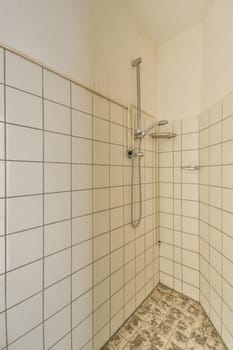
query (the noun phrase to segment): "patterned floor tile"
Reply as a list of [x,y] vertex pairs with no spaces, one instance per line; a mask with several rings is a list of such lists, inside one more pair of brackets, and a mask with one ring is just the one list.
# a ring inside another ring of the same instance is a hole
[[161,284],[159,284],[155,289],[136,311],[101,350],[227,350],[218,334],[212,325],[203,309],[199,303]]
[[124,348],[127,343],[127,340],[122,337],[121,335],[117,334],[113,336],[109,342],[103,349],[104,350],[120,350]]

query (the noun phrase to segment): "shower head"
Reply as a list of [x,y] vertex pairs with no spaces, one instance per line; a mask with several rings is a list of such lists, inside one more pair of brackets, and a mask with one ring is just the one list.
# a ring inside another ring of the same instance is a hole
[[143,131],[136,132],[135,137],[138,138],[144,138],[154,127],[158,126],[162,126],[167,124],[169,122],[166,120],[159,120],[161,121],[157,121],[150,125],[148,128]]

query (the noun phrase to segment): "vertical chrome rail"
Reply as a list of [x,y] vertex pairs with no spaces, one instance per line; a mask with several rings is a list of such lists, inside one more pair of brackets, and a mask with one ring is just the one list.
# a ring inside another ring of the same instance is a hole
[[137,123],[136,134],[139,134],[141,131],[141,102],[140,85],[140,65],[142,61],[143,60],[139,57],[131,62],[132,66],[135,67],[136,67],[137,81]]

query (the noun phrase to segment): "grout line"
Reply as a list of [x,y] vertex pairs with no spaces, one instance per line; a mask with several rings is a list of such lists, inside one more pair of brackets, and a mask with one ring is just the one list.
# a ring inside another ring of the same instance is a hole
[[[126,305],[125,287],[126,283],[126,277],[125,266],[126,268],[125,259],[125,249],[126,241],[125,237],[126,233],[125,225],[123,225],[123,267],[124,265],[123,272],[123,315],[123,321],[125,321],[126,313],[125,307]],[[129,135],[129,129],[130,125],[127,125],[127,129],[126,127],[125,130],[122,131],[122,142],[124,145],[124,140],[125,134],[126,132],[126,140],[127,140],[126,144],[128,145],[129,143],[128,139]],[[124,188],[126,187],[123,187],[123,203],[124,209],[126,205],[125,202],[126,200],[125,196],[125,192]],[[123,186],[125,183],[125,169],[123,166]],[[125,210],[123,210],[123,223],[125,223]],[[123,110],[122,111],[122,123],[125,116]],[[127,118],[127,122],[129,123],[129,121]]]
[[[201,281],[200,264],[200,251],[201,253],[200,244],[200,171],[198,174],[198,249],[199,257],[198,261],[199,265],[199,300],[201,304]],[[199,143],[198,158],[198,164],[200,167],[200,114],[198,117],[198,138]]]
[[[221,326],[220,331],[221,337],[223,334],[223,279],[224,281],[223,272],[223,238],[224,234],[223,229],[223,173],[224,175],[223,171],[224,169],[222,165],[221,170],[221,249],[220,247],[221,255],[221,316]],[[223,141],[223,104],[221,101],[221,141]],[[221,145],[221,164],[223,161],[223,142]]]
[[[111,267],[112,261],[111,242],[111,212],[109,209],[109,230],[108,237],[109,243],[108,241],[109,247],[109,287],[108,285],[109,291],[109,299],[110,297],[109,304],[109,320],[108,318],[109,326],[109,337],[111,337],[112,329],[112,325],[111,320],[112,312],[111,299],[112,301],[111,288],[111,278],[112,274]],[[111,190],[110,192],[111,176],[110,166],[111,160],[111,154],[110,141],[111,137],[110,132],[110,120],[108,123],[108,139],[109,143],[108,150],[108,159],[109,163],[108,176],[108,184],[109,208],[111,208]],[[110,102],[108,105],[108,109],[109,121],[110,119]],[[120,171],[123,171],[123,167],[122,170]]]
[[[70,220],[71,226],[70,239],[71,245],[70,264],[70,270],[72,275],[73,267],[73,221],[72,217],[73,207],[73,200],[72,196],[73,190],[73,170],[72,159],[73,155],[72,140],[72,132],[73,128],[72,117],[72,87],[71,82],[69,86],[70,98],[70,149],[70,194],[71,192],[70,199]],[[70,320],[71,346],[71,350],[73,350],[73,334],[72,330],[73,324],[73,278],[71,274],[70,281]]]
[[[92,342],[91,347],[92,345],[92,350],[94,350],[95,343],[95,339],[94,334],[95,324],[94,319],[95,321],[94,302],[94,285],[95,275],[94,268],[95,264],[94,259],[94,238],[95,240],[94,231],[94,214],[92,214],[92,287],[91,285],[92,293],[92,335],[91,333],[92,338]],[[94,184],[94,165],[93,167],[94,161],[94,153],[93,130],[94,127],[93,122],[93,111],[94,113],[93,102],[94,104],[93,94],[91,94],[91,99],[92,119],[91,124],[92,144],[92,187]],[[92,193],[92,213],[93,211],[94,205],[93,190]]]
[[[45,188],[45,167],[44,163],[45,155],[45,135],[44,131],[42,131],[43,139],[42,145],[43,151],[42,161],[43,167],[43,175],[42,182],[43,192],[42,196],[43,200],[43,220],[42,224],[43,230],[43,250],[42,254],[43,258],[42,277],[42,321],[43,345],[43,349],[45,350],[46,345],[44,344],[46,343],[45,338],[45,295],[44,291],[45,285],[45,196],[44,192]],[[42,127],[44,130],[44,98],[43,100],[44,94],[44,70],[42,67]]]
[[[210,249],[210,186],[208,186],[208,246],[209,252],[208,250],[209,258],[208,256],[209,274],[209,279],[210,279],[211,273],[210,254],[211,254]],[[208,164],[210,164],[210,146],[211,148],[210,141],[210,115],[208,111],[208,123],[209,129],[208,127],[209,133],[208,146],[207,150],[208,154]],[[209,308],[208,315],[210,319],[211,315],[210,317],[211,307],[211,291],[210,280],[209,281],[208,285],[209,283],[208,308]],[[208,173],[208,183],[210,183],[210,170]]]
[[8,318],[7,307],[8,301],[7,284],[8,284],[6,271],[7,269],[7,264],[8,252],[7,245],[8,241],[7,232],[7,202],[6,198],[7,192],[7,161],[6,163],[7,155],[7,140],[6,119],[6,89],[5,85],[6,79],[6,53],[4,48],[4,159],[4,177],[5,175],[4,193],[5,197],[4,202],[4,233],[5,243],[4,241],[5,256],[4,265],[5,263],[4,270],[4,275],[5,291],[4,289],[5,297],[5,328],[6,346],[6,350],[8,349]]
[[[183,212],[183,185],[182,187],[183,179],[183,173],[181,170],[181,194],[180,192],[181,198],[181,292],[183,293],[184,286],[183,269],[183,259],[184,261],[183,254],[183,222],[182,218]],[[181,129],[181,166],[183,163],[183,122],[181,119],[181,125],[180,123]]]
[[[14,234],[22,233],[43,227],[43,225],[39,225],[41,226],[37,226],[26,228],[23,230],[12,232],[8,233],[7,236],[16,235]],[[45,224],[45,227],[60,223],[69,221],[69,217],[58,221],[52,222]],[[79,216],[75,216],[71,219],[77,219],[92,215],[91,213],[87,213]],[[106,209],[96,212],[93,213],[95,214],[100,214],[108,211],[111,209]],[[113,231],[128,225],[128,223],[121,226],[114,227]],[[96,235],[95,236],[95,237],[99,236],[99,235],[107,233],[109,231],[104,232]],[[116,207],[113,209],[122,208],[123,208],[123,206],[118,206],[120,207]],[[151,216],[151,214],[148,215],[143,217],[145,218]]]
[[[173,193],[172,210],[173,217],[172,218],[172,242],[173,254],[172,258],[173,262],[173,289],[177,289],[175,287],[175,279],[176,281],[175,272],[175,253],[174,236],[175,221],[174,210],[174,206],[175,190],[174,192],[175,181],[174,174],[175,176],[174,170],[175,162],[174,145],[174,143],[175,141],[173,137],[172,141],[171,146],[172,144],[172,161],[173,165],[172,170],[172,176],[173,184],[172,189]],[[174,132],[174,122],[172,122],[172,132]]]

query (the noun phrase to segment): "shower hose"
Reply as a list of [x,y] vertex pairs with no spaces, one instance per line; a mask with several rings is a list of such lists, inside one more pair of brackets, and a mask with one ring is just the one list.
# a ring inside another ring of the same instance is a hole
[[[142,215],[142,193],[141,174],[141,145],[142,139],[139,139],[139,150],[137,154],[132,157],[131,176],[131,223],[134,228],[137,228],[139,225],[141,221]],[[138,218],[134,218],[134,176],[135,158],[138,157],[138,166],[139,186],[139,214]]]

